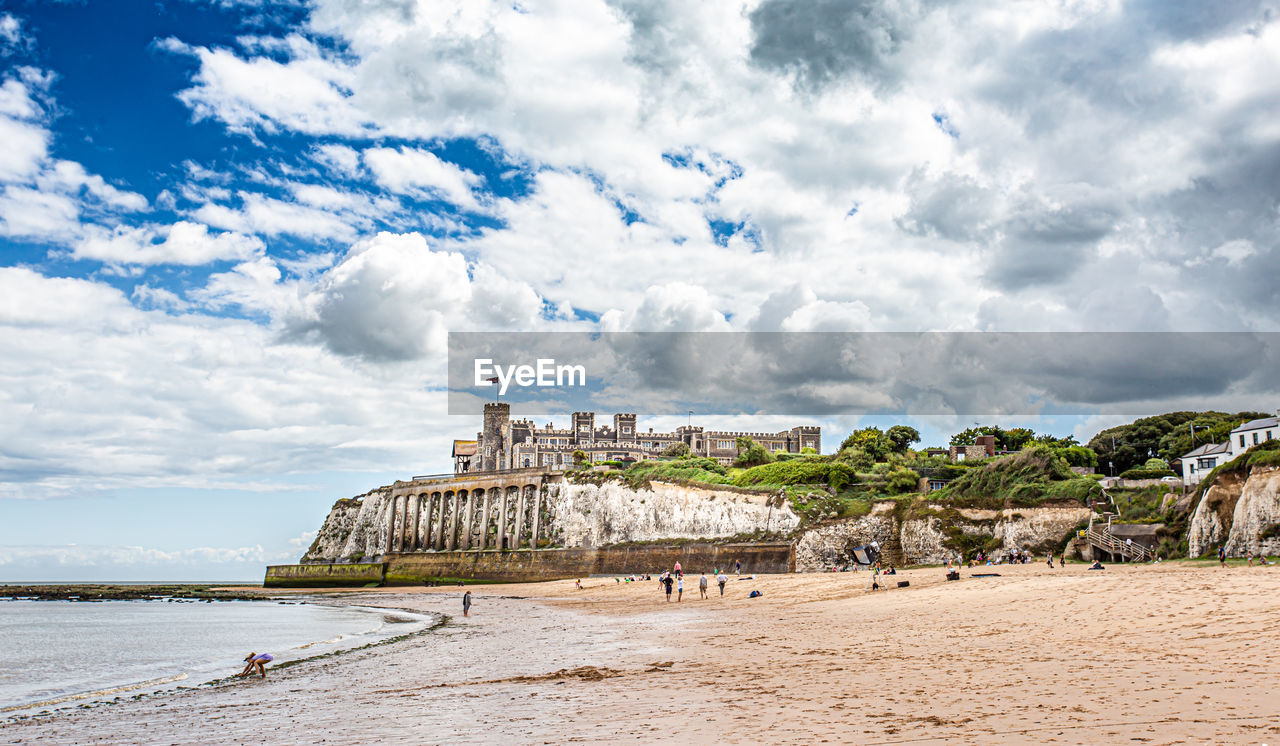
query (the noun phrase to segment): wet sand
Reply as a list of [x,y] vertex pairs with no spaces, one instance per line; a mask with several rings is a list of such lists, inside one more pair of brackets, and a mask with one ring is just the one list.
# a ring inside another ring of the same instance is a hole
[[[356,743],[633,741],[733,742],[984,743],[1280,743],[1275,626],[1280,605],[1280,568],[1226,568],[1191,562],[1090,571],[1082,563],[1050,571],[1044,564],[964,570],[962,581],[946,583],[939,568],[902,572],[912,587],[868,594],[865,573],[770,576],[730,582],[725,598],[697,599],[697,575],[687,576],[684,602],[666,604],[656,582],[628,585],[590,578],[579,591],[572,582],[472,587],[476,602],[471,618],[462,618],[459,588],[392,589],[343,593],[341,601],[446,613],[449,622],[431,633],[278,671],[265,681],[249,680],[55,714],[0,726],[0,743]],[[971,579],[973,572],[998,572],[999,578]],[[765,596],[745,598],[753,587]]]

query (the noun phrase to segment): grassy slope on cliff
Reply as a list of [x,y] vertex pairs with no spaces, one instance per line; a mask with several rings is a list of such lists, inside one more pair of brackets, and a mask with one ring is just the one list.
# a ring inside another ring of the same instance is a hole
[[1095,479],[1076,474],[1046,446],[1034,446],[1009,456],[993,460],[960,476],[941,490],[930,494],[929,500],[955,507],[996,509],[1016,507],[1032,507],[1045,503],[1069,501],[1084,504],[1092,497],[1101,496],[1101,487]]

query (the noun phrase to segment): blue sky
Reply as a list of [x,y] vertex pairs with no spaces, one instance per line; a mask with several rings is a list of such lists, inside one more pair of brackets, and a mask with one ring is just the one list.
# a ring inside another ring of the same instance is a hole
[[[0,2],[0,522],[0,579],[147,578],[260,578],[262,564],[295,559],[333,501],[407,475],[448,468],[448,441],[477,427],[445,413],[445,336],[449,330],[585,331],[1276,331],[1279,318],[1280,137],[1274,125],[1280,22],[1269,2],[1202,4],[1129,0],[1010,5],[758,0],[708,5],[648,1],[476,3],[294,1],[6,2]],[[1186,407],[1274,410],[1255,391],[1226,386],[1210,395],[1118,403],[1136,415]],[[987,418],[1086,439],[1117,416]],[[931,444],[973,423],[968,416],[916,420]],[[857,421],[824,419],[829,445]],[[796,424],[770,416],[758,428]]]

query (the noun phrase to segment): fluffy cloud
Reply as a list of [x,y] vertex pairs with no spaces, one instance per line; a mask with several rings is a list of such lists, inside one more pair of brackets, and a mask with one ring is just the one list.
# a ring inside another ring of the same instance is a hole
[[397,150],[389,148],[371,148],[364,151],[363,160],[373,173],[378,183],[393,192],[402,193],[421,193],[426,196],[444,199],[465,208],[474,209],[478,206],[472,190],[480,180],[475,174],[443,161],[429,151],[418,149],[401,148]]
[[[251,489],[281,474],[350,469],[407,471],[418,467],[423,453],[446,453],[451,429],[444,425],[444,403],[422,389],[422,371],[411,367],[379,369],[361,367],[320,347],[282,341],[272,329],[250,321],[162,309],[140,310],[119,290],[104,283],[70,278],[48,278],[26,268],[0,268],[0,425],[0,476],[0,497],[47,497],[117,488],[179,487]],[[383,437],[371,443],[371,431]]]
[[301,300],[301,310],[286,321],[291,338],[317,340],[336,353],[378,361],[405,361],[443,352],[449,329],[526,328],[536,325],[541,308],[540,298],[526,285],[505,278],[486,266],[470,268],[462,254],[433,250],[421,234],[381,234],[356,244],[338,264],[323,273]]
[[217,261],[247,259],[263,250],[263,242],[256,237],[229,232],[211,234],[206,225],[185,221],[180,221],[165,227],[150,226],[132,227],[119,226],[112,230],[94,228],[75,245],[71,255],[78,259],[90,259],[117,265],[148,265],[159,264],[202,265]]

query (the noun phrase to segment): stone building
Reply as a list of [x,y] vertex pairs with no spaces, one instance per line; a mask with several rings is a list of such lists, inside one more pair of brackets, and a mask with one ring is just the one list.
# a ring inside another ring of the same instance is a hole
[[698,426],[680,426],[673,432],[640,431],[635,414],[620,413],[613,415],[612,424],[597,426],[594,412],[574,412],[568,428],[557,428],[549,423],[540,428],[530,420],[511,420],[509,404],[488,402],[485,406],[482,429],[475,440],[455,440],[453,453],[456,473],[539,467],[563,468],[572,465],[574,451],[582,450],[592,462],[619,460],[642,460],[656,458],[671,444],[685,443],[696,456],[713,458],[728,465],[738,454],[736,438],[749,437],[773,453],[799,453],[804,447],[821,451],[820,427],[800,426],[774,433],[714,431]]

